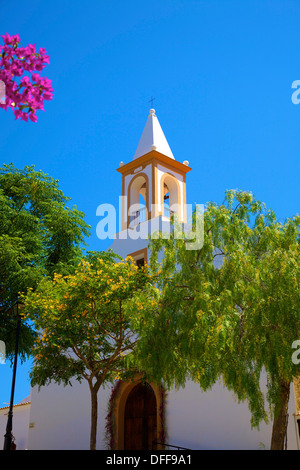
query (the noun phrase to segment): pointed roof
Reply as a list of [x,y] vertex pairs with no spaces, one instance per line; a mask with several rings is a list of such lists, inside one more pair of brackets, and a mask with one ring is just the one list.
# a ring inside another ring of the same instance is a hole
[[155,150],[166,156],[170,158],[175,159],[160,125],[156,115],[154,109],[150,109],[148,117],[140,140],[133,159],[134,160],[148,153],[152,150]]

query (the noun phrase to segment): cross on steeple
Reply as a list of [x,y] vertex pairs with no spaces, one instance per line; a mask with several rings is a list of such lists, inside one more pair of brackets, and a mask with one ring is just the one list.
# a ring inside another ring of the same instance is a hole
[[148,101],[151,102],[151,108],[153,108],[153,101],[156,99],[151,96],[151,99]]

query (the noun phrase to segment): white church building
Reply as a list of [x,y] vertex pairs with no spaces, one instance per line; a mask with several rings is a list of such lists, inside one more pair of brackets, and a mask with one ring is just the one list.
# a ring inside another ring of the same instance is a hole
[[[246,403],[238,403],[233,394],[218,382],[209,392],[203,392],[196,383],[188,382],[183,389],[166,391],[163,387],[151,383],[142,385],[138,376],[135,382],[117,382],[98,391],[98,416],[97,449],[104,450],[162,449],[173,450],[180,448],[195,450],[241,450],[269,449],[271,440],[272,424],[262,423],[259,430],[251,428],[251,416]],[[117,171],[121,174],[122,195],[121,226],[110,248],[124,258],[130,254],[138,263],[148,262],[149,257],[147,236],[150,230],[167,227],[172,211],[176,212],[181,222],[187,223],[186,202],[186,178],[191,169],[188,161],[180,162],[175,159],[157,118],[155,110],[151,108],[145,127],[133,158],[127,163],[121,162]],[[54,384],[40,388],[32,388],[30,397],[14,409],[13,432],[17,449],[42,450],[88,450],[90,438],[90,394],[87,382],[65,387]],[[298,389],[291,383],[287,437],[287,449],[300,450],[300,394]],[[0,429],[5,433],[7,409],[3,408],[0,412]]]

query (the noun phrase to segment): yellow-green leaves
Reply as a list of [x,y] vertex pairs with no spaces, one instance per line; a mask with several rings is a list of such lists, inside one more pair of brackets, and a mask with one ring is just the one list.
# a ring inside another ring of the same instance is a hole
[[[146,325],[142,344],[148,353],[148,362],[152,363],[153,370],[170,385],[183,383],[191,376],[205,389],[213,385],[218,378],[222,376],[226,386],[235,392],[239,399],[247,399],[252,415],[252,423],[257,425],[262,418],[266,418],[265,407],[266,401],[273,411],[277,405],[282,381],[291,381],[300,371],[291,359],[293,341],[300,339],[300,253],[299,249],[300,221],[299,215],[282,223],[277,221],[274,212],[268,209],[249,192],[231,190],[226,192],[224,204],[208,203],[204,215],[204,244],[201,250],[189,251],[185,249],[184,243],[173,240],[152,240],[151,246],[155,262],[151,266],[158,279],[161,292],[160,302],[153,322]],[[268,394],[264,397],[260,389],[259,379],[263,369],[268,375]],[[161,272],[156,259],[160,250],[166,253]],[[151,353],[151,348],[160,348],[159,356]]]
[[157,300],[157,292],[147,271],[147,267],[140,269],[129,259],[117,262],[115,254],[93,253],[79,263],[73,274],[65,275],[55,274],[52,280],[46,278],[40,284],[37,290],[29,292],[26,299],[26,311],[41,334],[35,344],[35,357],[36,361],[32,376],[34,383],[43,384],[52,380],[68,382],[73,373],[75,378],[83,377],[89,380],[95,379],[102,382],[111,378],[111,371],[120,374],[128,372],[126,363],[128,356],[134,349],[137,341],[137,331],[145,321],[149,311],[155,309]]

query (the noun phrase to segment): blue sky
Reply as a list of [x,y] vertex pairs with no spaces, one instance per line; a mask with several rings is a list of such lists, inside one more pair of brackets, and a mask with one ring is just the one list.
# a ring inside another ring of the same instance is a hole
[[[45,103],[45,112],[38,112],[38,123],[15,121],[12,112],[0,110],[1,137],[0,141],[1,163],[11,163],[20,168],[32,164],[60,181],[60,187],[86,215],[86,220],[92,227],[89,249],[104,250],[111,243],[96,238],[96,207],[103,203],[117,204],[121,189],[121,176],[116,170],[121,160],[126,163],[132,159],[147,119],[151,96],[155,97],[154,108],[175,157],[178,161],[188,160],[192,169],[187,178],[187,201],[191,203],[222,202],[225,190],[235,188],[251,191],[283,220],[299,212],[299,194],[300,106],[292,103],[292,81],[300,79],[299,40],[300,2],[288,0],[218,0],[191,0],[113,1],[92,0],[85,2],[76,0],[12,2],[0,0],[1,34],[19,34],[23,45],[36,43],[37,47],[44,47],[50,56],[50,64],[41,73],[53,81],[54,100]],[[0,364],[0,407],[10,400],[11,368]],[[29,394],[28,366],[18,368],[15,403]]]

